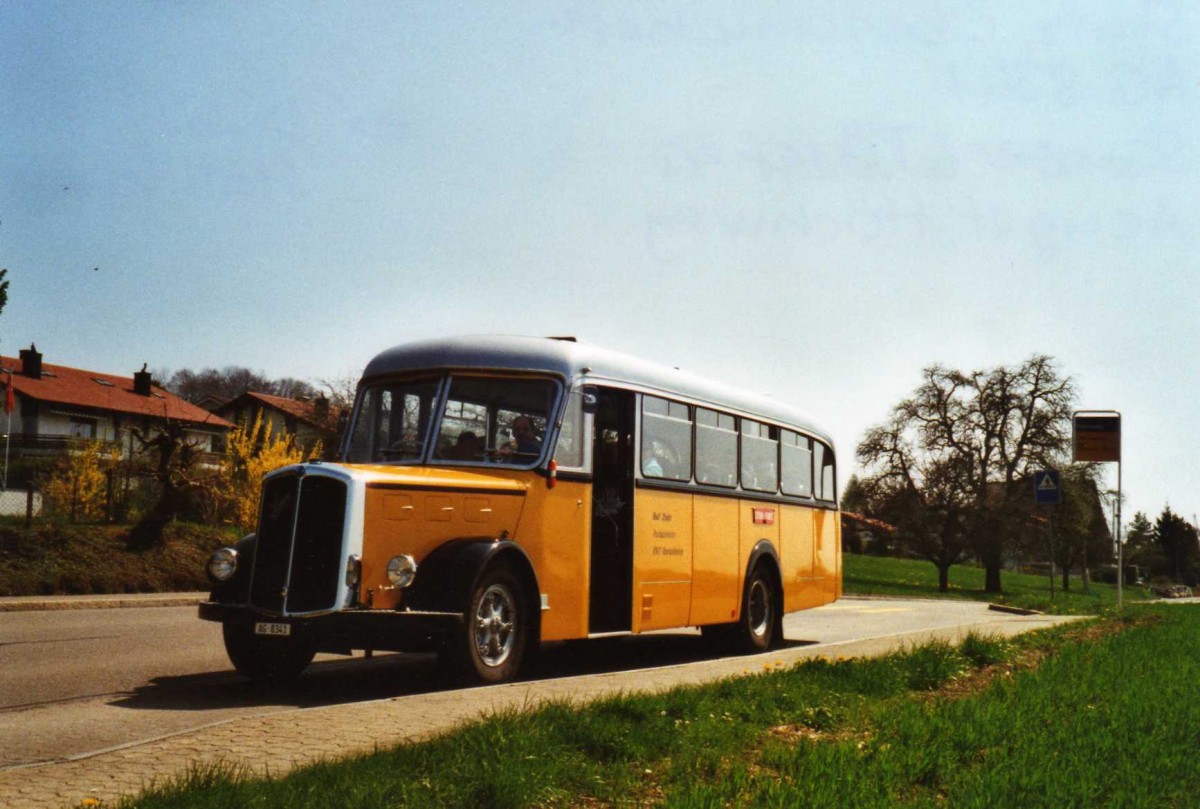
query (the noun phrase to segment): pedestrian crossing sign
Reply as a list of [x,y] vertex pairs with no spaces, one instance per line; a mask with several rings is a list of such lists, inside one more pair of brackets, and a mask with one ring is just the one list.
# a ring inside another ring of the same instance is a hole
[[1057,504],[1061,502],[1061,489],[1059,472],[1055,470],[1043,470],[1034,472],[1035,503],[1040,504]]

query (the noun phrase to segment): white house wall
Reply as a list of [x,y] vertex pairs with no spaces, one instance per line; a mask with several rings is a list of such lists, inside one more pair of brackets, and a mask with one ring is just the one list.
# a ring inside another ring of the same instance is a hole
[[[53,411],[54,405],[42,403],[39,408],[39,414],[36,420],[36,432],[31,432],[27,435],[71,437],[72,433],[71,426],[72,417]],[[120,432],[114,429],[114,422],[111,416],[85,416],[81,414],[78,418],[85,418],[96,421],[96,439],[109,442],[120,442],[123,451],[128,449],[128,427],[123,428]],[[206,431],[195,431],[184,429],[185,440],[195,444],[200,451],[209,452],[213,450],[214,433]],[[11,415],[11,435],[16,436],[25,434],[21,403],[19,398]],[[9,422],[7,414],[0,414],[0,433],[5,431]],[[147,433],[155,436],[159,431],[154,425],[150,425]],[[134,420],[141,421],[138,417],[126,415],[124,421]],[[276,429],[282,429],[280,424]]]

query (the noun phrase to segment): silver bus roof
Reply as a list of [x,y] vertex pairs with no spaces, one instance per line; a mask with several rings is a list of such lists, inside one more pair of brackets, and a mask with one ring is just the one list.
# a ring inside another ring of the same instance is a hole
[[554,374],[568,381],[582,378],[593,384],[622,383],[670,397],[677,396],[720,409],[733,409],[745,415],[799,428],[831,444],[828,433],[803,412],[769,397],[750,393],[674,368],[608,349],[566,338],[496,335],[452,337],[402,344],[381,352],[369,362],[363,374],[364,383],[374,379],[426,370],[499,370]]

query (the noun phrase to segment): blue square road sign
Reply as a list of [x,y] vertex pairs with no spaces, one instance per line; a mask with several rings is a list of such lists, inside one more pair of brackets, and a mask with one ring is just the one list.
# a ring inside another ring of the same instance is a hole
[[1059,504],[1061,500],[1061,491],[1059,470],[1042,470],[1034,472],[1035,504]]

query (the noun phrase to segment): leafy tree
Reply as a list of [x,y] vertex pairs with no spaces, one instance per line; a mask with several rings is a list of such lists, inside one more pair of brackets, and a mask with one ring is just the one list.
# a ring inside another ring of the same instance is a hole
[[[1035,469],[1048,467],[1065,454],[1070,434],[1070,412],[1075,389],[1070,378],[1060,375],[1051,357],[1038,355],[1016,366],[1004,366],[965,373],[937,365],[924,369],[922,384],[906,399],[896,405],[886,423],[870,428],[858,446],[857,457],[870,473],[867,479],[900,500],[899,509],[909,515],[917,552],[947,568],[962,556],[957,544],[969,540],[985,568],[985,590],[997,593],[1001,588],[1000,571],[1006,556],[1028,515],[1028,481]],[[922,536],[932,543],[933,551],[922,546]]]
[[1155,524],[1155,534],[1169,564],[1168,574],[1176,581],[1194,587],[1200,579],[1200,544],[1198,540],[1196,528],[1174,513],[1167,505]]
[[841,498],[840,505],[842,510],[860,514],[868,514],[870,507],[867,498],[867,493],[857,475],[852,474],[846,484]]
[[1126,528],[1125,537],[1127,548],[1131,550],[1142,546],[1151,544],[1155,542],[1154,527],[1144,512],[1138,511],[1134,515],[1130,523]]
[[7,303],[8,295],[9,282],[6,278],[7,272],[7,268],[0,269],[0,312],[2,312]]
[[[848,551],[855,553],[869,553],[875,555],[890,555],[896,552],[896,533],[881,526],[863,527],[854,522],[847,522],[846,516],[852,514],[875,518],[894,527],[885,494],[876,486],[866,487],[855,474],[850,476],[841,499],[841,508],[843,515],[843,541]],[[863,542],[863,533],[868,533],[870,537],[869,545]]]
[[1070,589],[1070,569],[1075,566],[1085,567],[1112,557],[1112,539],[1100,499],[1097,483],[1098,468],[1094,465],[1080,465],[1066,468],[1060,478],[1062,502],[1054,509],[1055,559],[1061,570],[1063,591]]
[[1144,569],[1152,575],[1167,575],[1166,571],[1170,568],[1170,563],[1158,540],[1154,525],[1143,512],[1137,511],[1126,529],[1124,557],[1126,562]]

